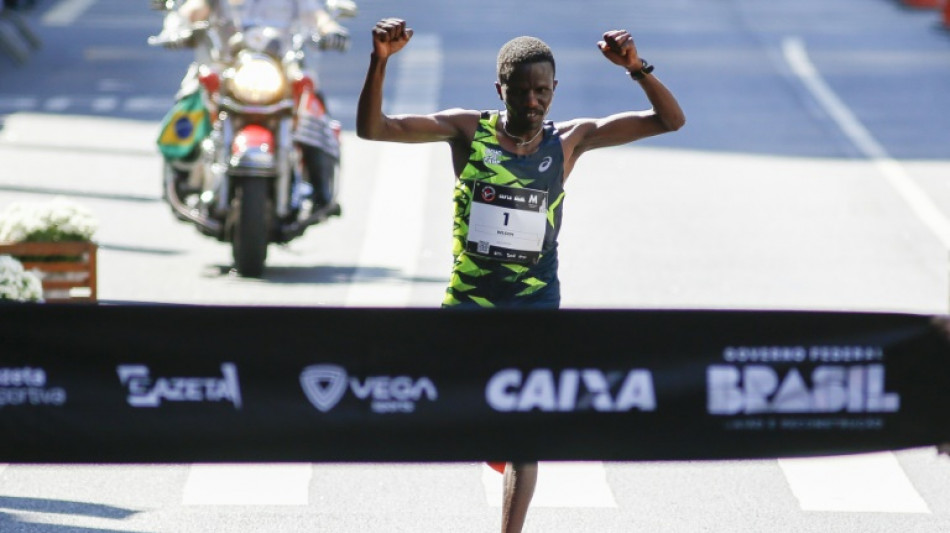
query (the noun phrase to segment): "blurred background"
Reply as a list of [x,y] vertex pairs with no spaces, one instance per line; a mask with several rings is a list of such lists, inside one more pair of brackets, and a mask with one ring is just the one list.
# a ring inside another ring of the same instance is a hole
[[[161,30],[162,17],[143,0],[5,0],[0,33],[0,207],[64,196],[89,208],[99,220],[98,292],[100,301],[245,305],[438,307],[450,266],[452,172],[446,146],[404,146],[362,141],[353,134],[356,102],[369,59],[371,28],[380,17],[403,17],[416,32],[411,44],[390,64],[386,108],[427,112],[450,107],[493,109],[501,106],[493,87],[497,49],[510,38],[526,34],[543,38],[555,52],[559,84],[550,116],[554,121],[648,107],[639,86],[602,58],[595,45],[605,30],[625,27],[686,111],[687,125],[678,132],[584,155],[568,183],[560,251],[563,303],[566,308],[673,308],[841,310],[946,314],[950,297],[950,33],[945,2],[922,0],[544,0],[460,2],[362,0],[358,17],[344,22],[353,37],[350,51],[320,55],[320,79],[332,115],[343,123],[342,217],[310,229],[287,246],[271,246],[264,277],[246,280],[232,273],[230,249],[177,221],[161,199],[161,159],[154,141],[193,53],[147,46],[146,39]],[[17,465],[0,472],[0,529],[25,532],[146,531],[482,531],[497,528],[497,483],[477,465],[298,465],[288,470],[215,471],[192,466],[52,467]],[[526,531],[904,531],[950,531],[948,464],[928,448],[834,462],[755,461],[708,464],[589,464],[550,472]],[[281,488],[232,496],[234,486],[270,488],[269,478]],[[193,494],[219,494],[215,503]]]

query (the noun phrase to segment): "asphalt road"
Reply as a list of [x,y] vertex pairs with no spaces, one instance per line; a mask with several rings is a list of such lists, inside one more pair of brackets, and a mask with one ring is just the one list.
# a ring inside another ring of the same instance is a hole
[[[24,66],[0,57],[0,206],[64,195],[88,206],[100,220],[99,295],[104,301],[303,306],[437,306],[449,269],[451,175],[446,147],[386,145],[361,141],[352,134],[355,102],[367,63],[369,27],[384,15],[406,18],[418,33],[392,69],[388,105],[425,111],[445,107],[494,108],[498,102],[492,87],[496,49],[515,34],[537,34],[554,48],[560,82],[551,118],[601,115],[647,105],[638,88],[602,59],[593,44],[604,30],[625,26],[685,107],[689,124],[678,133],[585,155],[569,182],[561,246],[564,307],[814,309],[947,313],[950,236],[950,36],[934,11],[906,9],[898,0],[787,1],[699,0],[478,2],[361,2],[361,15],[347,24],[355,37],[349,53],[323,57],[322,80],[334,113],[344,124],[343,217],[312,229],[287,247],[272,247],[263,279],[242,279],[230,274],[230,250],[176,221],[159,199],[160,161],[153,142],[189,58],[187,52],[147,48],[145,38],[159,29],[161,18],[142,0],[42,0],[26,15],[44,43]],[[478,465],[312,465],[209,467],[205,465],[10,465],[0,472],[0,530],[27,533],[267,531],[496,531],[498,479]],[[938,532],[950,530],[950,460],[922,449],[833,460],[549,465],[525,531],[759,531]]]

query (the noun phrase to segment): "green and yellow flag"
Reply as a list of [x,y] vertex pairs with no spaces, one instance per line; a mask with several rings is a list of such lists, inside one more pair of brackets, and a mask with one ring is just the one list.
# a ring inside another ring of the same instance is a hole
[[163,119],[159,136],[157,142],[159,149],[166,159],[180,159],[188,156],[201,141],[209,134],[211,126],[209,114],[203,103],[200,91],[196,91],[178,101]]

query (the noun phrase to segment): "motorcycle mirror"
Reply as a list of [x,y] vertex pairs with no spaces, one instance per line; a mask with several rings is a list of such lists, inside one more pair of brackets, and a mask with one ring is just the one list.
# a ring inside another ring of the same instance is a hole
[[335,18],[355,18],[358,14],[358,8],[356,4],[353,0],[326,0],[326,6],[329,11],[335,14]]

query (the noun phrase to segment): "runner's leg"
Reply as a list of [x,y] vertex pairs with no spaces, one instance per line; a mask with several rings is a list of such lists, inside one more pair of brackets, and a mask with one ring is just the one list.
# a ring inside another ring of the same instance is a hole
[[502,515],[502,533],[521,533],[530,503],[533,496],[537,480],[537,461],[528,463],[508,463],[505,471],[503,492]]

